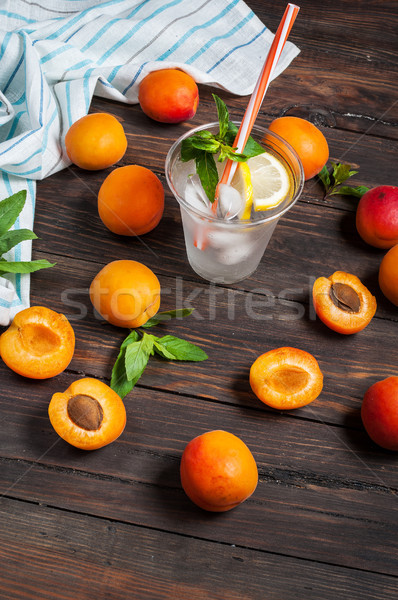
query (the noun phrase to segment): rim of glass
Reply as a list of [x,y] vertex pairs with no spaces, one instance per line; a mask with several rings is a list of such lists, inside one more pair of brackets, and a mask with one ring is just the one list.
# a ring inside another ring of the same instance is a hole
[[[219,127],[218,121],[216,121],[192,128],[186,132],[175,141],[170,148],[167,154],[165,164],[165,173],[167,182],[170,189],[177,200],[182,206],[199,218],[208,222],[215,222],[221,226],[239,228],[245,228],[258,225],[279,218],[291,208],[298,200],[302,192],[304,185],[304,170],[300,159],[296,152],[290,144],[280,136],[266,128],[259,125],[254,125],[252,131],[261,133],[263,135],[267,134],[282,144],[292,155],[297,162],[299,173],[299,177],[294,176],[297,188],[290,202],[278,210],[278,206],[269,211],[270,214],[260,219],[251,221],[231,220],[229,221],[213,215],[208,215],[193,207],[178,193],[172,181],[171,174],[172,167],[174,163],[173,157],[178,147],[184,139],[189,137],[198,131],[215,127]],[[278,149],[270,148],[274,152],[278,155]],[[281,156],[284,161],[290,163],[286,157]],[[233,121],[239,128],[240,122]],[[179,160],[177,155],[176,160]]]

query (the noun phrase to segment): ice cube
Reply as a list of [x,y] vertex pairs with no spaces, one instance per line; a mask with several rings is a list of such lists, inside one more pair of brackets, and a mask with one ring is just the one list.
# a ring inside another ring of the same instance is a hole
[[230,245],[221,250],[219,250],[217,258],[220,263],[226,265],[234,265],[244,261],[249,258],[253,251],[252,244],[242,243],[238,245]]
[[199,176],[196,173],[188,178],[185,190],[185,199],[188,204],[194,208],[206,214],[211,214],[211,210],[210,203],[200,182]]
[[233,219],[235,217],[241,212],[243,205],[243,200],[239,191],[234,188],[230,185],[221,183],[218,187],[218,203],[217,210],[218,216],[227,220]]

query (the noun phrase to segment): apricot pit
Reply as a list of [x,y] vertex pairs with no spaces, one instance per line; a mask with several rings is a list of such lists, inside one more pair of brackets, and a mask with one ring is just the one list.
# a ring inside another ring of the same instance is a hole
[[375,298],[356,276],[342,271],[337,271],[329,277],[320,277],[314,282],[313,291],[313,302],[316,313],[323,323],[336,332],[344,334],[351,334],[359,332],[367,326],[375,314],[377,306]]
[[72,383],[70,387],[63,393],[55,393],[51,399],[48,411],[51,424],[60,437],[75,447],[86,450],[93,450],[104,446],[112,442],[120,436],[124,429],[126,422],[126,413],[124,404],[119,395],[103,382],[93,378],[83,378]]

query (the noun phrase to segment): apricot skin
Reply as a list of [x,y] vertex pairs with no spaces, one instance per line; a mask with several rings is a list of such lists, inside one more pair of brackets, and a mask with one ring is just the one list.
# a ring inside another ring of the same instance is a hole
[[386,185],[382,185],[371,189],[363,195],[358,204],[356,215],[356,226],[359,234],[364,241],[370,245],[383,249],[389,249],[398,243],[398,187]]
[[198,106],[199,98],[198,88],[193,78],[186,73],[177,69],[164,69],[149,73],[140,84],[138,97],[141,108],[146,115],[156,121],[164,123],[177,123],[191,119],[195,114]]
[[368,434],[373,441],[380,446],[386,449],[394,451],[398,451],[398,376],[391,376],[372,385],[365,393],[361,409],[361,416],[363,424]]
[[186,494],[196,505],[205,510],[216,512],[224,512],[236,507],[253,494],[258,482],[258,475],[257,466],[251,452],[244,442],[231,433],[220,430],[215,430],[199,435],[188,443],[183,453],[180,468],[181,484]]
[[388,251],[381,262],[379,270],[379,285],[383,293],[394,305],[398,306],[398,243]]

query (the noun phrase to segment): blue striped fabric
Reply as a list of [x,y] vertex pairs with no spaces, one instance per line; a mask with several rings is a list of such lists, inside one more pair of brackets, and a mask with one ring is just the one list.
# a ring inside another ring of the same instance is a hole
[[[200,83],[209,84],[242,96],[251,93],[272,40],[273,35],[242,0],[54,0],[50,3],[21,0],[12,0],[12,11],[0,10],[0,199],[22,189],[28,190],[26,206],[16,226],[33,228],[36,181],[69,166],[63,142],[66,131],[75,120],[88,113],[93,94],[125,103],[137,103],[139,82],[150,71],[166,67],[180,67],[190,74]],[[29,275],[12,277],[17,296],[10,302],[2,297],[0,284],[0,313],[7,303],[11,318],[19,310],[29,305]],[[300,50],[288,41],[280,60],[275,76],[285,69]],[[31,260],[31,242],[24,242],[9,253],[8,259]]]

